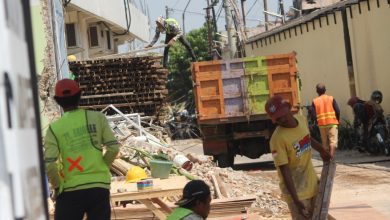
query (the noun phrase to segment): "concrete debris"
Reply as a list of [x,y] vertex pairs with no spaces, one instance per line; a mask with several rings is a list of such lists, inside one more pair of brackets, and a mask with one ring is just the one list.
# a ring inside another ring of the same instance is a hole
[[[139,156],[139,151],[152,155],[159,153],[166,153],[171,161],[178,155],[182,155],[189,159],[192,163],[192,169],[188,172],[192,177],[203,180],[210,186],[212,193],[214,199],[221,199],[225,198],[230,199],[241,197],[256,195],[257,199],[249,208],[253,212],[258,212],[265,217],[278,217],[285,216],[288,211],[287,204],[280,198],[280,194],[277,182],[269,177],[266,172],[261,171],[254,173],[250,173],[243,171],[237,171],[230,168],[220,168],[216,166],[211,157],[200,155],[194,153],[186,154],[177,150],[170,145],[162,146],[149,141],[147,138],[141,138],[139,130],[146,130],[139,123],[135,127],[133,123],[128,123],[128,119],[124,120],[111,120],[118,117],[118,114],[113,116],[108,116],[108,120],[112,122],[113,128],[121,144],[120,157],[132,165],[136,165],[147,168],[148,166],[148,158],[143,158]],[[157,139],[162,140],[161,136],[156,135],[159,133],[163,135],[164,131],[149,127],[148,133]],[[150,170],[145,171],[150,174]]]
[[210,161],[209,163],[199,164],[194,164],[191,174],[207,182],[211,188],[215,199],[217,197],[216,194],[215,186],[212,182],[212,176],[219,176],[224,184],[227,191],[228,198],[232,198],[255,195],[257,196],[256,202],[252,204],[251,208],[256,209],[261,208],[261,213],[268,217],[272,216],[276,217],[283,216],[289,211],[287,205],[281,198],[278,189],[278,184],[272,180],[262,175],[261,171],[257,176],[248,175],[248,173],[243,171],[236,171],[231,168],[220,168]]

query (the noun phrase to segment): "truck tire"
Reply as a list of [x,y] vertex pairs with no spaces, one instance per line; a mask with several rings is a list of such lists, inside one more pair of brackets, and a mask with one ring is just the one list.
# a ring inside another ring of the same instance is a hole
[[233,167],[234,163],[234,155],[231,153],[226,153],[224,154],[216,155],[215,158],[218,166],[222,168],[231,167]]

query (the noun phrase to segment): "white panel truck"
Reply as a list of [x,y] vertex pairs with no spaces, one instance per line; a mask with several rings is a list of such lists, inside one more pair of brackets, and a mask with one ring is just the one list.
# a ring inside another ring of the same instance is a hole
[[0,0],[0,104],[0,220],[43,220],[48,219],[47,204],[47,190],[44,170],[39,111],[33,44],[29,0]]

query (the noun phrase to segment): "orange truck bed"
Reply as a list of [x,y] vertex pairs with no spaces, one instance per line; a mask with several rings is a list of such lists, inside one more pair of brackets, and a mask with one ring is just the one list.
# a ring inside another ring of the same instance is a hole
[[195,100],[199,124],[212,124],[238,122],[263,119],[267,118],[265,113],[264,106],[269,97],[275,95],[280,95],[289,100],[293,107],[293,110],[298,111],[299,98],[298,87],[298,79],[295,55],[294,53],[248,58],[243,58],[228,60],[219,60],[200,62],[196,62],[192,64],[192,78],[195,83],[194,88]]

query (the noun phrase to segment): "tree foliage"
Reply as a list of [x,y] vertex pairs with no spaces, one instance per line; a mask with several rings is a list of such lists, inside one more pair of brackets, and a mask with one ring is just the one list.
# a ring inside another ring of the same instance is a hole
[[[180,42],[176,42],[170,49],[169,54],[169,59],[168,68],[170,72],[168,79],[168,86],[170,101],[186,101],[188,104],[193,106],[194,99],[192,90],[193,84],[191,76],[191,57],[184,46]],[[211,57],[208,53],[208,43],[207,26],[205,25],[198,29],[191,30],[188,34],[185,35],[186,38],[190,43],[197,57],[197,60],[200,61],[211,60]]]

